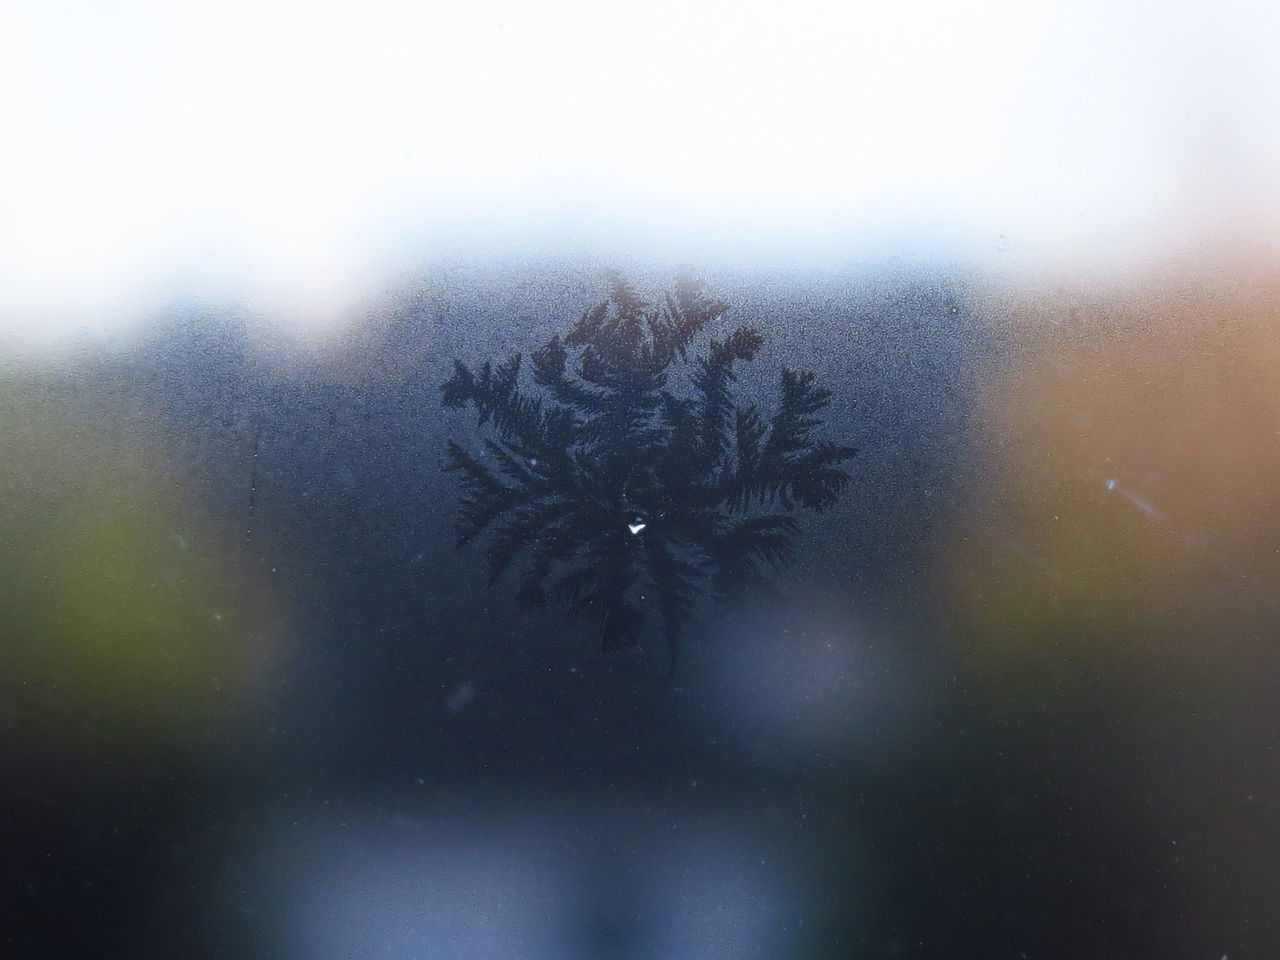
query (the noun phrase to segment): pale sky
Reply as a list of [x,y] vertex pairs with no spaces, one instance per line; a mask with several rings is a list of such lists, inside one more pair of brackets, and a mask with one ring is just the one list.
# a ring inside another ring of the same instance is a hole
[[779,3],[402,3],[389,0],[343,4],[262,0],[17,0],[0,15],[0,334],[111,329],[183,293],[231,299],[296,322],[340,310],[437,242],[494,251],[517,242],[557,252],[644,237],[678,258],[828,256],[852,260],[899,246],[964,258],[1095,262],[1150,254],[1195,234],[1198,222],[1244,218],[1250,231],[1280,225],[1280,67],[1270,47],[1280,34],[1279,5],[1262,3],[1015,2]]

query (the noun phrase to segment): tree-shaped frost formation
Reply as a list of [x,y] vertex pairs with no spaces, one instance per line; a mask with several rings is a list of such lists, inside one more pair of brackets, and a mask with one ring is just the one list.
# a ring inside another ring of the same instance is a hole
[[490,585],[523,557],[517,597],[522,606],[564,605],[571,615],[596,618],[605,650],[637,645],[647,608],[659,610],[674,669],[678,642],[704,586],[722,603],[744,590],[768,587],[764,569],[789,564],[799,528],[791,514],[798,506],[819,512],[835,504],[850,479],[839,465],[854,456],[854,448],[813,438],[831,393],[815,385],[813,373],[782,369],[778,411],[767,421],[753,403],[735,403],[736,365],[752,361],[763,340],[757,329],[741,326],[694,357],[692,343],[729,308],[706,295],[700,282],[682,278],[658,308],[646,303],[624,279],[614,278],[609,298],[586,312],[563,338],[557,335],[530,356],[535,395],[521,390],[522,355],[474,371],[459,360],[442,390],[446,408],[474,407],[489,435],[479,456],[450,441],[447,469],[461,472],[465,491],[456,526],[459,548],[485,534]]

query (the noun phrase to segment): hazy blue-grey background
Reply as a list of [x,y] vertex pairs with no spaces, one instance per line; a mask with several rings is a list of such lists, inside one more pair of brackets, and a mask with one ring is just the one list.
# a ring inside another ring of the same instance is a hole
[[[299,956],[1070,956],[1084,952],[1261,951],[1278,941],[1269,902],[1275,845],[1273,551],[1265,534],[1274,494],[1250,399],[1270,368],[1236,361],[1275,340],[1257,325],[1178,322],[1200,354],[1067,306],[1042,343],[1008,329],[1020,306],[982,293],[971,274],[905,262],[838,271],[708,272],[710,286],[769,337],[742,388],[767,400],[780,364],[811,367],[833,391],[826,433],[859,446],[849,493],[836,510],[806,519],[795,567],[780,577],[786,599],[766,610],[702,617],[670,682],[661,642],[624,657],[603,655],[591,628],[553,611],[521,612],[504,589],[487,590],[475,553],[453,549],[457,480],[442,470],[445,438],[477,443],[473,420],[441,409],[438,390],[451,365],[533,347],[608,292],[598,264],[511,265],[443,262],[386,296],[359,337],[303,359],[265,345],[250,314],[177,303],[124,350],[100,350],[40,367],[12,365],[5,375],[4,747],[9,945],[18,952]],[[1221,444],[1254,451],[1224,470],[1202,455]],[[1203,423],[1167,415],[1189,388]],[[641,288],[657,293],[666,275],[630,263]],[[1238,385],[1218,384],[1228,360]]]

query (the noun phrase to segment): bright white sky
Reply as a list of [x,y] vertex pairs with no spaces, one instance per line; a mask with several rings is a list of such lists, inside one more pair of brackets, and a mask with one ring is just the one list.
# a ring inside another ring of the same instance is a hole
[[1279,4],[1144,2],[1129,0],[830,2],[427,2],[288,0],[10,0],[0,20],[0,333],[110,328],[186,291],[231,297],[295,320],[339,311],[397,262],[440,241],[497,250],[515,242],[569,251],[605,238],[623,252],[632,236],[692,263],[703,253],[791,258],[822,254],[849,258],[898,245],[983,257],[1131,256],[1180,237],[1202,218],[1280,224]]

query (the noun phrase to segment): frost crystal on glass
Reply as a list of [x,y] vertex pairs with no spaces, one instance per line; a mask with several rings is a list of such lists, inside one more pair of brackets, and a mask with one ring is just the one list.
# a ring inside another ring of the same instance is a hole
[[453,441],[448,444],[448,469],[462,473],[464,492],[455,528],[460,548],[483,536],[491,585],[515,564],[522,568],[516,597],[524,606],[563,605],[571,615],[596,619],[605,650],[637,645],[646,618],[638,602],[657,607],[674,666],[678,642],[704,587],[721,603],[768,585],[764,569],[789,564],[799,527],[791,514],[798,508],[821,511],[835,504],[850,480],[840,464],[854,456],[854,448],[813,438],[831,393],[814,385],[814,374],[782,368],[777,412],[767,420],[754,403],[736,401],[737,366],[753,360],[764,339],[757,330],[743,325],[694,354],[693,342],[728,311],[727,305],[706,295],[700,283],[685,279],[656,307],[644,301],[627,281],[614,279],[609,298],[586,312],[563,337],[555,336],[530,356],[534,391],[521,390],[522,355],[473,370],[459,360],[442,390],[446,408],[475,408],[484,438],[485,463]]

